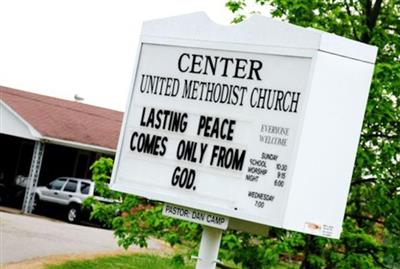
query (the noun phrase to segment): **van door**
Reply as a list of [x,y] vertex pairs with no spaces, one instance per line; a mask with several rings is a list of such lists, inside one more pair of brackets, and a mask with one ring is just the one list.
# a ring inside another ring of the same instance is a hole
[[78,184],[78,181],[74,179],[68,179],[67,183],[65,185],[62,190],[59,194],[60,202],[64,205],[68,205],[70,201],[73,197],[76,197],[76,193]]
[[60,192],[64,186],[67,180],[64,178],[56,178],[58,179],[54,180],[48,184],[46,190],[43,190],[42,193],[42,198],[44,201],[56,203],[60,203],[61,201],[60,197],[59,199]]

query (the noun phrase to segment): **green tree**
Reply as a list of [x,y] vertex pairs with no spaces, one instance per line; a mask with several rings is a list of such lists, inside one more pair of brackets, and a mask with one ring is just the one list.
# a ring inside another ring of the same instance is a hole
[[[293,245],[292,235],[282,236],[274,231],[278,236],[269,235],[268,240],[273,242],[266,249],[276,248],[273,254],[266,254],[269,258],[278,254],[282,259],[291,253],[303,253],[301,268],[393,268],[400,265],[400,115],[399,103],[400,89],[400,0],[362,0],[358,1],[348,0],[255,0],[256,3],[266,8],[273,16],[300,26],[317,28],[365,43],[377,46],[379,50],[367,107],[354,171],[341,240],[331,240],[309,236],[298,236]],[[246,19],[245,9],[247,0],[230,0],[225,4],[235,15],[233,22],[236,23]],[[270,264],[270,260],[261,258],[260,264]],[[264,252],[259,248],[257,252]]]
[[[316,28],[380,47],[379,52],[365,116],[344,223],[344,229],[340,240],[334,240],[271,228],[266,236],[257,236],[235,231],[228,231],[223,234],[220,254],[223,258],[231,260],[245,268],[261,269],[282,262],[297,264],[302,268],[312,269],[317,268],[400,268],[400,117],[399,109],[400,83],[400,4],[399,0],[359,0],[253,0],[271,12],[272,16],[301,26]],[[200,239],[201,228],[195,224],[163,217],[161,213],[162,205],[142,198],[110,191],[107,186],[112,168],[112,160],[103,158],[92,165],[93,177],[103,195],[121,200],[119,204],[108,205],[100,203],[94,199],[88,199],[85,204],[92,208],[92,217],[100,220],[112,227],[120,245],[127,247],[134,243],[144,247],[149,236],[162,238],[171,244],[186,244],[190,252],[194,251]],[[234,23],[242,21],[248,16],[243,12],[247,2],[243,0],[229,0],[226,5],[235,15]],[[117,217],[114,212],[120,212]]]
[[[197,224],[181,221],[171,218],[162,216],[163,204],[135,196],[110,190],[108,186],[113,166],[113,159],[103,157],[93,163],[91,167],[93,180],[96,184],[96,189],[102,197],[109,198],[120,201],[119,203],[106,204],[91,197],[85,200],[84,205],[91,209],[91,218],[101,222],[114,230],[114,234],[118,239],[118,244],[126,248],[133,244],[143,247],[147,247],[147,239],[150,237],[161,238],[166,241],[171,245],[186,243],[185,244],[189,249],[194,250],[200,239],[201,230]],[[194,254],[191,250],[189,254]]]

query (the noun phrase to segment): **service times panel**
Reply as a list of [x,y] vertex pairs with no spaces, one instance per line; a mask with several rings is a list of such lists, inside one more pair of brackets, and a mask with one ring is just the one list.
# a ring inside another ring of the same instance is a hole
[[295,159],[296,142],[303,115],[307,95],[305,91],[312,58],[288,55],[215,50],[143,43],[141,50],[128,112],[114,184],[115,188],[158,200],[255,222],[277,226],[281,226]]

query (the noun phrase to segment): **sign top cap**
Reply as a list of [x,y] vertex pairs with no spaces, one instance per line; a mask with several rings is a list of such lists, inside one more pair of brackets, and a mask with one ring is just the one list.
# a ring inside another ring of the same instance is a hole
[[239,24],[226,26],[218,24],[211,20],[205,12],[194,13],[161,19],[147,21],[143,23],[142,36],[150,36],[162,38],[189,39],[198,41],[228,43],[245,44],[254,46],[277,47],[312,50],[317,50],[353,59],[370,63],[375,63],[377,51],[377,47],[369,45],[319,30],[301,27],[275,19],[259,15],[254,15],[247,20]]

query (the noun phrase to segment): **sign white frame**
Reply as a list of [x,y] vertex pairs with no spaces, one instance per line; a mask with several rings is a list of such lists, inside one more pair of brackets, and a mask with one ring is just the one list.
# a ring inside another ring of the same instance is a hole
[[[188,15],[147,22],[144,24],[138,50],[126,111],[130,111],[133,89],[136,80],[138,64],[140,60],[142,45],[147,44],[244,52],[310,58],[312,62],[304,98],[304,103],[298,132],[295,139],[295,147],[291,158],[295,158],[295,167],[289,176],[297,178],[295,182],[291,181],[292,185],[287,186],[287,203],[284,220],[267,220],[262,216],[248,215],[191,200],[168,196],[162,193],[153,191],[145,186],[134,186],[130,184],[121,184],[116,177],[120,161],[120,149],[117,153],[111,183],[114,190],[131,193],[151,199],[166,202],[261,224],[274,226],[334,238],[339,237],[358,141],[376,54],[376,48],[333,35],[311,29],[306,29],[259,16],[255,16],[245,23],[235,26],[221,26],[211,22],[203,12]],[[335,130],[324,121],[340,124],[344,121],[346,136],[341,138],[341,142],[321,148],[324,139],[336,139],[328,133]],[[338,155],[344,155],[345,159],[337,162],[337,171],[327,175],[322,185],[318,175],[329,169],[328,162],[333,162]],[[348,93],[349,102],[344,102],[338,115],[330,113],[319,113],[322,101],[324,106],[323,110],[328,112],[338,104],[339,100],[349,89],[353,91]],[[118,148],[121,149],[126,126],[127,114],[125,112]],[[327,160],[316,167],[310,161],[317,156],[324,156]],[[314,134],[316,123],[323,125],[322,138]],[[345,76],[348,84],[339,89],[335,83]],[[346,74],[356,69],[359,77],[355,78]],[[329,199],[333,199],[337,204],[333,207],[329,203]],[[315,197],[302,198],[304,192]],[[327,157],[327,152],[332,152],[333,158]],[[337,101],[332,106],[329,99]],[[317,140],[319,146],[311,147]],[[332,82],[328,77],[330,71],[332,75]],[[306,212],[303,208],[309,208],[312,212]],[[337,119],[349,114],[347,118]],[[307,189],[309,183],[313,190]]]

